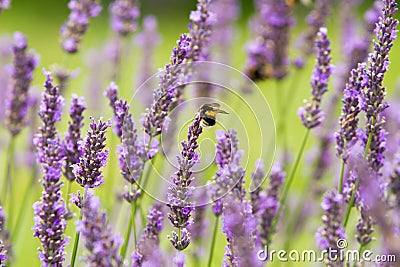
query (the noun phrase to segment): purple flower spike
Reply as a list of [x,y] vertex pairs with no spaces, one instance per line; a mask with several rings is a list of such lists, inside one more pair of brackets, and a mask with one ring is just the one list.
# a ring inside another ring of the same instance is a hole
[[373,225],[374,223],[371,216],[368,213],[367,209],[362,205],[359,208],[360,215],[361,215],[359,220],[356,226],[357,231],[356,238],[358,242],[361,246],[365,246],[371,242],[372,240],[372,234],[374,231]]
[[85,247],[89,252],[85,259],[87,266],[122,266],[122,261],[119,255],[119,248],[122,243],[122,238],[113,234],[111,227],[108,223],[106,216],[106,213],[101,211],[99,198],[93,196],[93,192],[89,189],[88,195],[83,204],[82,210],[83,219],[77,223],[77,230],[81,233],[82,237],[85,241]]
[[103,167],[105,167],[108,155],[108,150],[104,150],[105,146],[106,136],[105,136],[107,128],[111,127],[111,121],[103,122],[101,119],[96,123],[94,119],[91,117],[90,129],[87,133],[87,135],[82,141],[79,146],[80,152],[82,156],[80,157],[79,162],[73,165],[73,172],[76,178],[76,182],[85,188],[94,188],[100,186],[104,182],[101,170],[99,170]]
[[284,181],[286,174],[279,163],[275,163],[272,168],[270,175],[269,184],[268,188],[266,190],[259,193],[257,201],[253,201],[253,205],[258,208],[253,211],[259,221],[259,230],[258,232],[261,243],[263,246],[268,245],[268,237],[272,234],[271,231],[273,221],[278,211],[279,207],[279,191]]
[[67,22],[63,24],[60,31],[61,35],[61,45],[64,50],[68,53],[75,53],[78,51],[79,47],[82,37],[86,32],[88,27],[90,17],[95,17],[99,15],[102,9],[100,4],[100,0],[71,0],[68,5],[68,6],[71,11]]
[[14,56],[14,61],[11,73],[11,86],[8,97],[6,101],[5,119],[5,123],[9,132],[14,136],[18,135],[25,124],[28,107],[28,92],[32,79],[32,74],[38,63],[38,59],[36,55],[32,53],[26,54],[27,46],[27,41],[25,36],[19,32],[14,33],[14,41],[15,43],[12,48]]
[[[184,229],[190,224],[190,217],[194,207],[190,199],[192,196],[192,190],[190,185],[194,178],[191,170],[194,165],[199,162],[199,152],[196,152],[198,145],[197,140],[202,132],[201,117],[198,112],[188,130],[187,142],[186,140],[182,142],[182,148],[181,155],[178,156],[179,170],[174,173],[171,178],[172,186],[169,187],[167,196],[168,202],[167,206],[172,210],[168,213],[168,217],[175,228]],[[183,237],[179,238],[173,230],[172,234],[173,236],[168,238],[177,250],[183,250],[190,244],[190,235],[188,232],[185,238]]]
[[151,105],[150,109],[147,109],[143,123],[144,129],[148,135],[154,137],[162,133],[163,127],[165,121],[171,106],[176,96],[177,87],[183,84],[181,74],[183,70],[181,65],[188,56],[189,55],[191,38],[184,33],[177,42],[178,47],[173,49],[171,57],[171,63],[165,65],[165,71],[161,74],[159,86],[153,93],[153,102]]
[[388,183],[388,190],[390,194],[388,200],[389,203],[391,207],[398,210],[400,207],[400,154],[397,154],[394,160],[392,173],[390,175]]
[[173,263],[174,263],[176,267],[184,267],[185,263],[185,254],[184,254],[181,252],[179,250],[173,258]]
[[253,80],[256,81],[271,78],[279,80],[283,79],[287,75],[288,57],[288,49],[290,29],[294,23],[294,19],[291,13],[291,9],[285,1],[277,0],[269,1],[256,1],[256,7],[259,12],[256,17],[252,22],[250,26],[254,30],[255,38],[248,43],[247,48],[248,59],[245,73]]
[[125,120],[128,113],[129,107],[126,101],[119,99],[114,103],[115,107],[114,124],[114,131],[117,136],[121,138],[122,138],[122,128]]
[[328,85],[328,81],[332,71],[330,52],[330,42],[327,36],[327,28],[320,28],[318,35],[318,37],[315,42],[315,45],[317,49],[317,61],[314,67],[310,83],[312,91],[311,90],[312,96],[311,101],[305,101],[305,107],[299,107],[298,113],[301,119],[304,126],[309,129],[313,128],[319,125],[323,122],[324,118],[323,112],[321,106],[322,96],[326,93]]
[[164,215],[163,210],[163,206],[156,203],[151,209],[150,207],[149,213],[146,218],[148,222],[147,223],[143,233],[139,240],[136,250],[132,255],[133,263],[133,267],[146,266],[150,266],[159,267],[164,266],[161,251],[159,245],[159,235],[163,228],[163,219]]
[[[317,231],[315,235],[318,245],[321,250],[326,250],[331,249],[332,256],[338,257],[343,249],[338,247],[338,240],[341,239],[346,240],[345,229],[341,225],[341,221],[343,202],[343,196],[335,191],[330,191],[325,194],[324,199],[321,205],[324,212],[322,219],[324,226],[320,227]],[[327,257],[324,262],[327,264],[331,263],[332,257]],[[344,265],[342,262],[340,266]],[[336,264],[331,266],[337,266]]]
[[137,30],[137,21],[140,15],[139,4],[139,0],[116,0],[110,4],[111,22],[111,26],[114,31],[120,35],[125,36]]
[[59,93],[58,88],[52,85],[52,79],[49,72],[45,72],[46,77],[46,81],[44,85],[45,89],[40,107],[39,114],[43,124],[34,138],[34,142],[37,148],[37,156],[38,160],[42,166],[42,177],[40,181],[43,186],[42,196],[39,201],[33,205],[35,215],[34,236],[38,238],[42,245],[42,249],[39,249],[39,258],[44,266],[62,266],[62,262],[65,260],[64,255],[64,250],[67,240],[64,233],[66,226],[66,222],[65,217],[66,211],[64,202],[62,198],[61,188],[63,184],[60,180],[64,158],[61,151],[60,139],[56,131],[55,123],[61,119],[61,111],[63,100]]
[[[6,266],[6,262],[8,258],[7,253],[8,252],[3,243],[3,240],[0,240],[0,266]],[[3,239],[4,232],[5,218],[5,215],[2,207],[0,204],[0,235]]]
[[340,128],[338,132],[335,134],[336,138],[336,143],[337,155],[342,158],[345,163],[348,157],[348,152],[351,147],[355,144],[358,138],[357,136],[358,124],[359,119],[358,115],[361,110],[363,106],[363,100],[361,99],[361,95],[368,81],[368,77],[366,74],[366,68],[365,64],[359,64],[358,68],[351,71],[351,75],[348,82],[344,90],[343,106],[341,115],[339,119]]
[[367,121],[366,126],[366,137],[362,139],[365,147],[368,142],[368,138],[372,138],[370,144],[367,154],[367,161],[374,172],[379,173],[383,165],[386,139],[386,132],[383,128],[385,119],[382,113],[388,106],[385,100],[386,89],[383,85],[383,79],[385,74],[389,67],[389,52],[393,45],[393,41],[397,38],[397,30],[398,20],[392,17],[398,12],[396,0],[384,0],[383,14],[379,19],[374,32],[376,35],[376,40],[374,40],[374,51],[368,55],[368,80],[363,96],[365,103],[363,110],[366,112]]
[[68,130],[62,143],[63,152],[66,158],[64,168],[64,176],[71,182],[75,180],[75,176],[72,171],[72,165],[78,163],[81,155],[79,148],[79,144],[82,140],[81,135],[81,129],[83,126],[83,111],[86,110],[84,99],[81,97],[78,98],[77,95],[73,95],[71,102],[70,110],[69,110],[71,121],[68,122],[69,126]]

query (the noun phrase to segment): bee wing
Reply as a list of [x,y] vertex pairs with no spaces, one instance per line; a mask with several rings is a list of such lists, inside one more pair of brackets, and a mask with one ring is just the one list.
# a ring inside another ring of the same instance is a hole
[[229,113],[221,109],[217,109],[216,111],[215,109],[215,112],[223,114],[229,114]]
[[218,103],[212,103],[208,105],[213,108],[214,112],[222,114],[229,114],[229,113],[221,109],[220,108],[220,104]]

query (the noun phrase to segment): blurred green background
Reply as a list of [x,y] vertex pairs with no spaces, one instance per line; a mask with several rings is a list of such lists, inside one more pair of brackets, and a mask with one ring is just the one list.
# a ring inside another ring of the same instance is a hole
[[[104,57],[103,46],[114,37],[109,25],[108,6],[111,1],[103,1],[103,10],[100,16],[91,20],[88,32],[84,35],[79,54],[68,56],[61,49],[59,43],[59,28],[66,20],[69,13],[67,6],[68,1],[32,0],[13,0],[11,9],[3,11],[0,15],[0,35],[12,35],[14,31],[20,31],[27,36],[29,47],[34,49],[40,56],[40,64],[35,72],[33,86],[41,92],[44,77],[41,73],[42,68],[48,69],[55,63],[64,65],[69,69],[80,68],[80,73],[76,79],[72,80],[66,93],[66,111],[69,104],[70,94],[75,93],[86,96],[89,107],[86,117],[93,114],[97,117],[102,116],[108,119],[113,116],[105,98],[99,97],[98,103],[91,103],[91,95],[88,91],[90,81],[88,77],[96,74],[96,70],[88,68],[93,57]],[[187,32],[188,17],[191,10],[195,9],[196,0],[148,0],[141,3],[141,18],[152,13],[157,17],[159,30],[162,37],[162,44],[155,50],[153,66],[155,71],[168,62],[172,48],[181,33]],[[296,114],[298,107],[302,104],[302,100],[309,97],[310,91],[308,84],[314,60],[313,56],[307,63],[306,67],[296,79],[292,80],[290,75],[282,84],[280,90],[294,91],[292,105],[286,106],[288,117],[287,125],[288,141],[292,160],[298,150],[305,130]],[[32,209],[27,208],[18,238],[14,243],[15,261],[14,266],[39,266],[36,249],[39,245],[38,240],[32,236],[31,228],[33,224]],[[253,11],[252,1],[241,0],[242,11],[237,23],[233,42],[231,64],[240,71],[244,69],[246,58],[244,47],[250,35],[246,24]],[[135,88],[141,53],[140,49],[133,44],[132,37],[128,37],[126,44],[130,49],[130,54],[122,59],[121,75],[118,83],[121,96],[129,100]],[[342,59],[340,35],[343,26],[338,18],[341,11],[337,5],[328,20],[328,34],[332,41],[333,64],[339,63]],[[315,247],[314,232],[320,224],[319,210],[314,210],[314,216],[296,239],[291,242],[291,248],[311,249]],[[389,99],[393,97],[398,89],[398,79],[400,72],[400,50],[397,40],[390,56],[392,63],[385,79]],[[302,164],[298,170],[288,204],[296,204],[301,195],[308,193],[303,181],[311,172],[308,164]],[[113,207],[110,203],[121,186],[110,188],[107,184],[96,191],[116,226],[125,226],[124,218],[113,219]],[[14,175],[17,187],[14,191],[15,203],[14,207],[19,208],[22,196],[28,186],[29,169],[16,168]],[[275,118],[279,118],[276,100],[280,95],[273,80],[257,84],[269,102]],[[293,41],[305,27],[304,18],[312,6],[298,6],[295,10],[297,22],[293,30],[292,39]],[[122,180],[117,172],[115,151],[111,151],[111,161],[105,171],[112,184],[118,183]],[[220,231],[213,266],[219,266],[224,254],[225,238]],[[17,139],[19,150],[28,149],[27,128]],[[8,140],[8,135],[4,127],[0,129],[1,137],[0,144],[2,159]],[[170,232],[169,221],[165,221],[166,229],[163,233],[162,243],[170,253],[172,248],[165,237]],[[279,249],[283,247],[285,235],[279,232],[274,238],[274,248]],[[329,173],[325,180],[327,185],[333,187],[337,178],[337,173]],[[362,18],[364,12],[374,1],[366,1],[355,15]],[[99,75],[99,80],[104,92],[111,78]],[[39,199],[41,189],[38,184],[34,189],[35,193],[31,197],[30,204]],[[246,178],[251,173],[256,155],[249,155],[249,167]],[[315,138],[310,138],[306,150],[312,149],[316,145]],[[64,132],[67,128],[65,115],[58,131]],[[74,227],[70,221],[66,234],[73,237]],[[141,103],[133,109],[137,117],[143,110]],[[73,240],[71,239],[66,249],[68,263]],[[205,240],[204,259],[208,257],[209,241]],[[210,237],[214,219],[209,213],[209,233]],[[282,159],[279,148],[281,144],[278,136],[278,148],[276,158]],[[118,232],[122,235],[125,227],[116,227]],[[198,247],[194,245],[187,250],[188,254]],[[295,57],[296,50],[290,49],[291,58]],[[182,140],[187,133],[183,132],[177,140]],[[125,205],[119,208],[128,212],[128,207]],[[147,199],[145,205],[151,204],[151,199]],[[0,173],[4,173],[4,167],[2,163]],[[209,171],[210,178],[215,168]],[[276,261],[272,266],[281,266]],[[213,137],[213,130],[208,136]],[[249,144],[254,147],[259,144]],[[4,86],[0,90],[6,90]],[[246,129],[251,133],[252,129]]]

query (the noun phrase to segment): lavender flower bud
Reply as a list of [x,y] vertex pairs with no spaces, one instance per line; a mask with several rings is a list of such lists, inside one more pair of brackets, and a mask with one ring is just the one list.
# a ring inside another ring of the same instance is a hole
[[262,185],[261,187],[264,178],[266,177],[265,168],[264,164],[261,159],[260,159],[256,161],[255,166],[256,167],[255,171],[251,174],[252,180],[252,185],[259,186],[252,191],[250,193],[250,199],[251,201],[253,214],[257,213],[259,209],[258,201],[260,192],[262,191]]
[[369,54],[368,61],[368,82],[363,95],[365,102],[364,110],[367,118],[366,129],[366,138],[362,139],[366,147],[370,137],[370,143],[367,155],[367,160],[371,169],[378,173],[383,165],[386,137],[386,132],[383,128],[385,120],[381,113],[389,106],[385,99],[386,90],[382,83],[385,74],[390,64],[388,56],[396,36],[398,20],[392,17],[398,12],[397,3],[393,0],[384,0],[384,5],[383,14],[376,25],[375,32],[377,40],[374,40],[374,52]]
[[279,163],[275,163],[272,168],[270,175],[269,184],[268,188],[266,190],[259,193],[259,197],[253,206],[257,207],[257,211],[253,211],[259,222],[259,229],[258,233],[263,246],[267,245],[268,239],[271,234],[272,227],[273,221],[278,211],[279,207],[279,191],[283,184],[286,174]]
[[398,209],[400,206],[400,155],[396,155],[393,166],[393,169],[391,175],[389,176],[388,187],[389,199],[388,197],[389,204],[391,208]]
[[[341,225],[341,221],[343,202],[343,196],[335,191],[330,191],[325,194],[324,199],[321,205],[324,212],[322,219],[324,226],[320,227],[317,231],[315,235],[316,240],[318,245],[321,250],[328,250],[330,247],[332,255],[325,259],[324,263],[327,264],[342,266],[343,262],[338,261],[334,262],[331,261],[332,257],[336,256],[339,260],[341,258],[338,257],[343,249],[338,247],[338,239],[346,239],[345,233],[345,229]],[[336,251],[335,255],[333,253]]]
[[26,36],[19,32],[14,33],[14,41],[15,43],[13,47],[14,61],[11,74],[11,88],[8,97],[6,101],[5,122],[8,130],[13,137],[19,134],[24,125],[28,107],[28,92],[32,79],[32,74],[38,63],[38,59],[36,55],[32,53],[26,54],[27,44]]
[[139,4],[137,0],[116,0],[110,4],[111,24],[112,29],[120,35],[125,36],[137,30],[137,21],[140,15],[140,11],[138,6]]
[[184,33],[177,42],[178,47],[173,49],[173,52],[171,56],[171,63],[165,65],[165,69],[160,78],[160,83],[158,88],[153,93],[153,102],[151,105],[150,109],[147,109],[143,123],[144,128],[147,134],[153,137],[161,134],[165,120],[176,95],[176,88],[183,83],[181,75],[182,71],[182,66],[180,66],[189,55],[191,44],[191,38]]
[[291,14],[291,9],[285,1],[275,0],[270,1],[259,1],[257,7],[259,11],[258,17],[253,22],[251,26],[254,30],[255,34],[255,39],[250,42],[247,48],[248,60],[246,68],[246,74],[254,81],[272,78],[279,80],[283,79],[287,75],[288,57],[288,49],[290,29],[294,23],[294,20]]
[[357,136],[358,124],[359,119],[358,115],[361,110],[363,106],[363,100],[361,99],[361,95],[366,85],[368,80],[368,76],[366,74],[366,68],[365,64],[359,64],[357,69],[353,69],[351,72],[351,75],[348,82],[344,90],[344,97],[342,101],[343,105],[342,112],[339,121],[340,127],[339,131],[335,133],[336,143],[337,155],[342,158],[345,163],[348,157],[348,152],[351,147],[355,144],[358,138]]
[[362,247],[365,246],[371,242],[373,238],[371,236],[374,231],[373,225],[373,221],[371,217],[368,213],[366,208],[363,205],[359,207],[360,214],[361,216],[356,226],[357,231],[356,236],[356,238],[358,242]]
[[38,132],[34,138],[34,142],[37,148],[37,157],[42,166],[42,171],[43,175],[40,182],[43,186],[42,196],[39,201],[33,205],[35,215],[34,236],[38,238],[43,247],[39,251],[39,258],[43,266],[62,266],[62,262],[65,260],[64,255],[64,249],[67,243],[67,240],[64,233],[66,226],[66,222],[65,217],[66,211],[64,202],[62,198],[61,188],[63,184],[60,180],[62,169],[64,159],[61,152],[61,148],[60,139],[56,131],[55,123],[61,119],[61,111],[63,100],[59,93],[58,88],[52,85],[52,79],[49,72],[45,72],[46,77],[45,88],[39,112],[39,115],[43,123]]
[[305,107],[299,107],[298,113],[301,119],[304,126],[309,129],[313,128],[319,125],[323,122],[324,118],[323,112],[321,108],[321,102],[323,94],[327,91],[328,84],[328,80],[330,76],[332,71],[330,52],[330,42],[327,36],[327,28],[320,28],[315,44],[317,48],[317,61],[314,67],[312,75],[310,82],[312,96],[311,101],[305,101]]
[[[179,170],[174,173],[171,178],[173,185],[169,187],[167,196],[168,202],[167,206],[172,210],[168,213],[168,217],[175,228],[182,228],[187,227],[190,223],[189,219],[194,208],[193,203],[189,200],[192,196],[192,189],[190,185],[194,178],[191,170],[194,165],[199,162],[199,152],[196,152],[198,145],[197,140],[202,132],[201,117],[199,113],[197,113],[192,123],[189,127],[187,141],[182,141],[182,149],[181,154],[178,158]],[[176,239],[173,232],[173,236],[169,238],[177,250],[184,250],[190,242],[190,236],[188,233],[186,242],[183,242],[184,238],[182,236],[182,240]]]
[[64,170],[63,174],[71,182],[75,180],[75,176],[72,171],[72,165],[78,163],[81,155],[79,148],[79,143],[82,140],[81,135],[81,129],[83,126],[83,111],[86,109],[83,97],[78,98],[77,95],[73,95],[71,101],[71,105],[69,110],[71,121],[68,122],[69,126],[68,130],[62,143],[62,149],[65,156],[66,157],[64,166]]
[[235,194],[229,193],[224,199],[223,215],[222,220],[223,223],[222,230],[225,234],[227,239],[227,243],[223,266],[261,266],[262,262],[257,259],[257,253],[254,246],[256,226],[256,220],[252,213],[251,206],[249,202],[237,197]]
[[81,233],[82,237],[85,241],[85,247],[88,251],[88,254],[85,259],[87,266],[122,266],[122,261],[119,255],[119,248],[122,243],[122,239],[118,235],[114,235],[111,228],[107,222],[106,213],[101,211],[99,198],[93,196],[93,192],[89,190],[88,195],[83,204],[82,211],[83,219],[77,222],[77,230]]
[[163,219],[164,215],[163,210],[163,206],[157,203],[150,208],[149,213],[146,217],[147,219],[147,223],[143,233],[138,242],[136,249],[136,251],[132,254],[133,264],[134,267],[139,266],[162,266],[162,256],[161,251],[159,245],[159,235],[163,228]]
[[71,0],[68,5],[68,6],[71,11],[67,22],[63,24],[60,31],[61,35],[61,45],[64,50],[68,53],[75,53],[79,50],[79,45],[83,36],[87,30],[90,18],[95,17],[99,15],[102,9],[101,5],[99,0]]
[[77,77],[79,73],[79,69],[76,69],[72,71],[70,71],[60,66],[56,66],[52,68],[52,70],[57,81],[59,85],[60,94],[63,95],[64,95],[65,92],[71,79],[73,79]]
[[0,12],[1,12],[5,9],[9,9],[10,7],[10,0],[0,0]]
[[185,263],[185,254],[181,253],[183,252],[178,251],[174,257],[173,259],[173,263],[174,263],[176,267],[184,267]]
[[3,243],[3,237],[5,221],[5,214],[4,214],[2,206],[0,204],[0,237],[1,235],[0,244],[0,266],[6,266],[6,262],[8,258],[7,253],[7,251]]
[[106,165],[108,154],[108,150],[104,150],[106,138],[105,134],[107,129],[111,126],[111,121],[103,122],[101,119],[96,123],[94,119],[91,117],[90,129],[87,133],[87,135],[82,141],[79,145],[79,149],[82,156],[80,157],[79,162],[73,165],[73,172],[75,175],[77,183],[84,187],[94,188],[100,186],[104,182],[101,170],[100,169]]

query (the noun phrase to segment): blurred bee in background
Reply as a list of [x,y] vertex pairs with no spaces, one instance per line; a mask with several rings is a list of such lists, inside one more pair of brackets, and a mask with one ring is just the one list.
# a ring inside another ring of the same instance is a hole
[[202,120],[201,123],[202,127],[207,127],[216,125],[217,113],[224,114],[229,114],[229,113],[221,109],[220,108],[220,104],[216,103],[211,103],[209,104],[203,104],[199,109],[199,113]]
[[286,4],[290,7],[294,7],[294,6],[301,1],[298,0],[285,0]]

